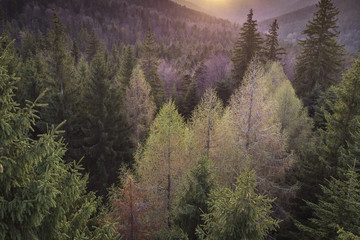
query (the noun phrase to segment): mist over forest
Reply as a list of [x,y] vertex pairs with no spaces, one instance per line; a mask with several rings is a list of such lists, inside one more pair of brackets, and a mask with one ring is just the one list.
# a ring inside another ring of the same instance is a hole
[[278,239],[329,239],[360,240],[360,18],[360,1],[356,0],[42,0],[1,0],[0,8],[0,240],[65,239],[181,239],[185,240]]

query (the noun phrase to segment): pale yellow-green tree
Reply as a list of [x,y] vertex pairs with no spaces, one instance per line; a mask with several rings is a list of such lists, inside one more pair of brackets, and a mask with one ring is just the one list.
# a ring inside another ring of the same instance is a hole
[[164,105],[155,119],[150,129],[149,136],[144,146],[139,148],[135,156],[137,167],[137,173],[140,179],[140,184],[146,189],[149,200],[153,203],[155,207],[152,213],[152,219],[162,226],[170,228],[171,224],[169,214],[174,206],[175,200],[183,173],[188,170],[191,164],[191,159],[186,156],[187,143],[186,136],[188,133],[184,120],[177,111],[174,103],[171,101]]
[[235,137],[233,140],[237,149],[239,149],[238,156],[238,165],[233,169],[242,169],[246,167],[250,167],[256,170],[256,175],[259,182],[259,187],[266,191],[272,192],[282,188],[283,180],[286,170],[291,164],[291,156],[286,152],[287,144],[287,140],[286,135],[281,134],[281,123],[275,107],[276,103],[270,93],[269,87],[266,84],[265,72],[261,63],[255,58],[251,63],[245,75],[243,85],[235,92],[230,101],[230,110],[231,128]]
[[151,94],[151,87],[146,81],[143,73],[139,66],[136,66],[132,74],[129,85],[126,89],[125,103],[126,115],[127,120],[129,125],[132,129],[131,141],[135,146],[143,140],[147,133],[153,120],[156,108],[153,98]]
[[295,154],[301,154],[304,148],[309,147],[312,135],[312,121],[303,105],[301,101],[296,95],[291,83],[286,76],[280,63],[276,62],[272,62],[269,69],[264,76],[266,85],[269,89],[271,96],[275,102],[274,109],[276,114],[280,121],[281,133],[286,135],[288,139],[288,151],[294,151]]
[[223,112],[223,108],[221,100],[216,96],[216,92],[212,89],[208,89],[205,93],[201,100],[201,101],[194,111],[191,119],[190,128],[194,136],[193,141],[194,149],[198,155],[198,157],[204,157],[211,158],[212,152],[216,152],[218,149],[217,139],[215,137],[215,128],[220,122]]

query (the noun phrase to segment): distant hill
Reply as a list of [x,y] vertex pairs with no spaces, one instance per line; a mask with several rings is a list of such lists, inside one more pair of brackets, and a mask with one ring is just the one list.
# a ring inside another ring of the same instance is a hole
[[[340,11],[338,25],[341,33],[339,38],[339,42],[344,45],[350,51],[356,51],[360,50],[360,0],[335,0],[334,3],[338,7]],[[298,39],[305,37],[300,34],[306,27],[307,22],[313,18],[313,14],[316,10],[315,5],[311,5],[313,6],[306,7],[299,10],[266,20],[259,23],[259,31],[266,32],[271,24],[276,17],[279,23],[279,35],[281,39],[294,43],[296,43]]]
[[211,3],[211,1],[207,1],[205,5],[205,0],[172,0],[182,5],[219,17],[240,23],[243,23],[245,20],[250,8],[252,8],[254,11],[256,19],[263,20],[291,12],[307,6],[315,4],[317,0],[240,0],[226,0],[226,4],[222,4],[217,2]]

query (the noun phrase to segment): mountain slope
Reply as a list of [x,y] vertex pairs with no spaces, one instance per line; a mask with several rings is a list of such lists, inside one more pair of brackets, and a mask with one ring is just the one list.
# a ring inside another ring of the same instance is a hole
[[[338,23],[340,32],[339,42],[344,45],[350,51],[358,51],[360,48],[360,1],[356,0],[335,0],[334,3],[339,8],[340,12],[338,19],[339,19]],[[316,10],[315,4],[290,13],[276,17],[279,23],[279,35],[281,39],[294,43],[296,43],[297,39],[301,39],[303,37],[301,33],[306,27],[307,22],[313,18],[313,14]],[[259,30],[265,33],[275,18],[270,19],[266,20],[259,23]]]

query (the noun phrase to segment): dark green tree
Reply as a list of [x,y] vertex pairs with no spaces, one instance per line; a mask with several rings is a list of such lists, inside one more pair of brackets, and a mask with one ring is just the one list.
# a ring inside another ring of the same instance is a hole
[[[86,188],[88,176],[81,174],[81,167],[77,162],[66,163],[63,159],[66,150],[64,141],[59,136],[59,127],[50,130],[45,134],[39,135],[36,141],[28,137],[34,126],[35,122],[38,118],[36,108],[39,104],[27,101],[26,107],[20,108],[18,103],[14,100],[17,78],[7,72],[6,60],[8,56],[6,51],[1,54],[0,61],[0,184],[0,239],[54,239],[100,239],[98,236],[111,236],[104,230],[110,230],[96,226],[100,219],[96,214],[101,201],[91,192],[87,193]],[[111,239],[104,237],[103,239]]]
[[235,45],[233,52],[232,61],[234,65],[232,72],[232,76],[235,87],[239,87],[242,83],[242,80],[249,64],[252,59],[255,55],[255,54],[261,50],[263,41],[257,29],[257,20],[253,20],[253,12],[252,8],[247,16],[247,21],[243,25],[240,32],[240,36]]
[[197,239],[195,232],[197,226],[204,224],[204,223],[200,215],[208,213],[208,201],[209,195],[215,185],[213,173],[211,171],[210,163],[208,158],[203,158],[198,160],[196,167],[191,170],[190,174],[185,183],[183,192],[179,199],[176,207],[173,214],[174,216],[174,221],[175,225],[179,227],[183,232],[187,234],[188,238],[191,240]]
[[307,24],[307,28],[302,32],[307,38],[298,42],[301,48],[301,52],[297,59],[295,71],[294,87],[298,95],[303,101],[305,106],[309,108],[310,117],[314,115],[314,107],[317,103],[318,97],[332,85],[336,83],[340,75],[341,68],[344,50],[342,46],[338,44],[336,39],[339,35],[337,23],[339,11],[334,4],[332,0],[320,0],[316,5],[318,10],[314,14],[313,19]]
[[278,221],[271,217],[272,200],[268,198],[264,195],[260,195],[256,192],[257,182],[255,178],[255,171],[250,171],[248,170],[238,176],[236,184],[231,188],[229,187],[221,188],[211,193],[209,204],[209,213],[203,215],[203,219],[205,222],[203,229],[197,228],[197,234],[200,239],[215,240],[227,240],[231,239],[248,240],[257,240],[264,239],[270,231],[275,230],[278,226]]
[[326,179],[333,177],[341,180],[344,174],[344,169],[356,159],[359,161],[359,152],[358,147],[360,143],[358,140],[360,109],[360,92],[356,89],[360,89],[360,58],[353,64],[353,69],[346,74],[339,86],[331,89],[333,93],[331,97],[331,101],[328,101],[328,109],[324,109],[325,125],[325,130],[318,130],[319,137],[314,140],[312,147],[307,150],[302,158],[304,160],[298,162],[298,170],[297,174],[299,182],[301,182],[301,186],[297,194],[298,201],[292,210],[296,219],[304,224],[305,220],[312,217],[312,210],[303,204],[303,199],[307,201],[316,203],[317,199],[316,196],[321,194],[321,190],[320,185],[326,185]]
[[279,48],[278,36],[278,32],[279,28],[278,23],[276,18],[270,26],[269,32],[266,35],[265,45],[264,49],[265,57],[270,60],[273,61],[277,61],[281,60],[281,57],[278,57],[283,54],[284,54],[284,49],[280,47]]
[[327,240],[330,239],[338,239],[338,230],[340,225],[345,231],[358,235],[360,234],[360,175],[356,172],[354,167],[352,167],[346,172],[344,180],[341,180],[333,178],[328,182],[327,186],[321,186],[322,193],[319,199],[318,203],[307,202],[313,211],[313,218],[309,219],[309,224],[305,225],[298,224],[298,228],[305,233],[311,239]]
[[90,171],[90,188],[97,190],[101,194],[106,194],[106,188],[116,181],[117,177],[117,171],[122,163],[127,162],[131,159],[129,147],[128,132],[129,130],[126,124],[126,120],[123,111],[121,91],[110,78],[108,68],[109,66],[104,53],[100,51],[94,57],[90,67],[90,80],[88,84],[88,90],[85,94],[82,105],[85,106],[83,110],[82,130],[84,135],[82,144],[85,155],[85,160],[84,164],[87,170]]
[[90,61],[92,61],[93,58],[100,49],[101,47],[100,41],[97,34],[96,34],[94,30],[92,30],[90,35],[89,36],[87,40],[87,44],[85,52],[86,52],[88,58],[86,58]]
[[119,73],[118,74],[119,82],[123,91],[124,91],[125,94],[125,90],[129,85],[132,73],[136,63],[136,61],[133,50],[131,46],[125,46],[123,49],[122,56]]
[[154,98],[157,108],[160,109],[165,99],[165,95],[164,84],[158,73],[158,68],[159,64],[157,56],[157,48],[153,33],[152,32],[150,26],[149,29],[145,36],[142,48],[140,62],[141,69],[143,70],[146,81],[150,84],[152,94]]

